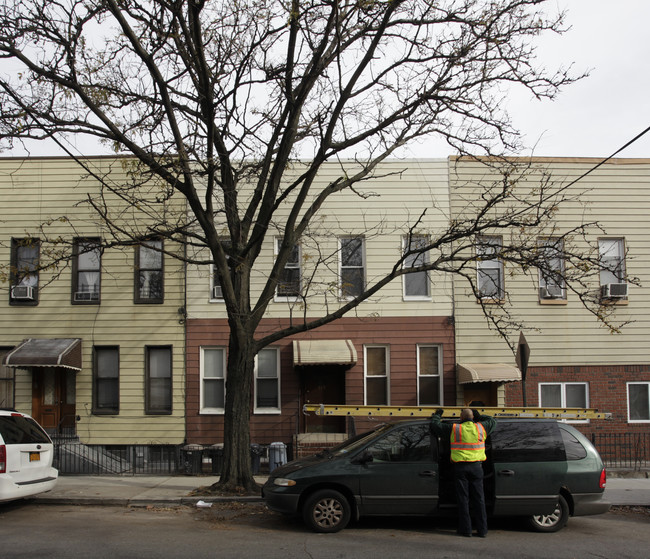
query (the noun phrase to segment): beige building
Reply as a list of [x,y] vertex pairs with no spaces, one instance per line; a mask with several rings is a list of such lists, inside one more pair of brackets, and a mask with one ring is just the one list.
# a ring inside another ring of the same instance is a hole
[[[0,348],[4,362],[0,382],[0,403],[31,414],[53,434],[71,436],[88,445],[178,445],[185,439],[184,328],[179,310],[184,306],[184,265],[161,251],[179,250],[157,237],[145,236],[147,219],[131,209],[115,218],[126,227],[133,219],[138,225],[132,246],[106,247],[116,237],[91,208],[91,203],[100,206],[105,199],[117,216],[124,208],[108,190],[100,191],[100,179],[108,184],[123,185],[134,182],[128,160],[113,158],[87,158],[79,164],[68,158],[0,159],[0,335]],[[174,197],[165,205],[179,213],[185,209]]]
[[[601,303],[613,322],[624,326],[615,334],[596,320],[563,281],[535,269],[524,271],[520,268],[486,256],[475,272],[495,281],[486,285],[484,303],[499,306],[506,299],[513,318],[530,326],[523,333],[531,351],[526,386],[527,405],[591,407],[614,414],[614,421],[582,426],[585,431],[630,431],[647,432],[649,427],[650,354],[647,341],[650,334],[650,220],[650,159],[613,159],[593,170],[602,161],[597,159],[536,158],[512,160],[527,168],[528,177],[517,187],[529,192],[545,180],[558,187],[573,183],[567,192],[568,199],[557,208],[550,227],[538,232],[540,249],[548,250],[552,268],[564,270],[565,260],[552,250],[553,240],[572,230],[579,223],[598,222],[602,228],[591,227],[584,238],[577,234],[567,237],[577,248],[586,249],[589,242],[600,258],[610,266],[610,272],[595,268],[587,287]],[[506,342],[487,326],[480,303],[467,285],[457,280],[455,285],[456,358],[459,370],[459,401],[477,398],[483,383],[466,383],[474,369],[475,376],[510,373],[516,381],[515,356]],[[484,186],[499,178],[491,162],[462,159],[450,159],[450,191],[453,216],[462,215],[472,197]],[[521,382],[501,384],[498,393],[499,404],[522,405]],[[514,229],[484,233],[505,246],[522,233]],[[519,333],[515,331],[510,342],[516,347]],[[501,289],[507,296],[494,296]]]

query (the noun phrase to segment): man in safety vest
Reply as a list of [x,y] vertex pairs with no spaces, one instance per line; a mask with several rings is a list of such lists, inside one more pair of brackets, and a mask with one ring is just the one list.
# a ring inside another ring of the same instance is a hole
[[476,410],[462,409],[460,417],[460,423],[442,423],[443,410],[439,408],[431,418],[431,429],[437,435],[450,437],[451,449],[451,460],[454,464],[456,490],[459,520],[458,533],[463,536],[472,537],[472,520],[473,518],[478,537],[486,537],[488,529],[483,484],[483,473],[482,462],[486,460],[485,443],[487,437],[495,427],[496,422],[492,417],[479,414]]

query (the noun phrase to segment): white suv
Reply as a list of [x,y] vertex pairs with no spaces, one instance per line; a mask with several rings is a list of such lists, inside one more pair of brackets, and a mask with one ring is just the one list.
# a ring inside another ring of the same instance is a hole
[[28,415],[11,410],[0,409],[0,502],[15,500],[52,490],[56,484],[58,472],[52,465],[54,448],[51,439],[35,420]]

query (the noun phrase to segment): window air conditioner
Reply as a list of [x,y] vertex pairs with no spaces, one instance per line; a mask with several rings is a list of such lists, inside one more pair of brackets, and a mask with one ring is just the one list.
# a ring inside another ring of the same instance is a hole
[[539,287],[539,295],[540,299],[558,299],[564,297],[564,289],[560,287],[556,286],[548,286],[544,287]]
[[11,298],[15,300],[34,300],[34,288],[31,286],[23,286],[17,285],[11,287]]
[[605,284],[601,286],[601,296],[604,298],[627,298],[628,294],[628,283],[612,283],[610,284]]
[[212,290],[212,298],[215,299],[223,299],[223,294],[221,286],[214,286]]
[[74,292],[74,302],[89,301],[95,301],[99,300],[99,291],[83,291],[79,292]]

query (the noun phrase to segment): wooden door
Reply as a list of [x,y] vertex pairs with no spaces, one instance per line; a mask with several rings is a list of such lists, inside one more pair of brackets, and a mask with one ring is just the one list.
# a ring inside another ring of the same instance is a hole
[[43,368],[33,368],[32,413],[34,417],[48,432],[59,433],[65,428],[74,428],[76,411],[76,378],[74,372],[63,368]]
[[[345,404],[345,368],[341,366],[313,366],[301,368],[300,374],[303,380],[303,400],[305,404]],[[309,414],[305,416],[305,432],[336,433],[345,433],[345,417],[330,416],[326,417]]]

